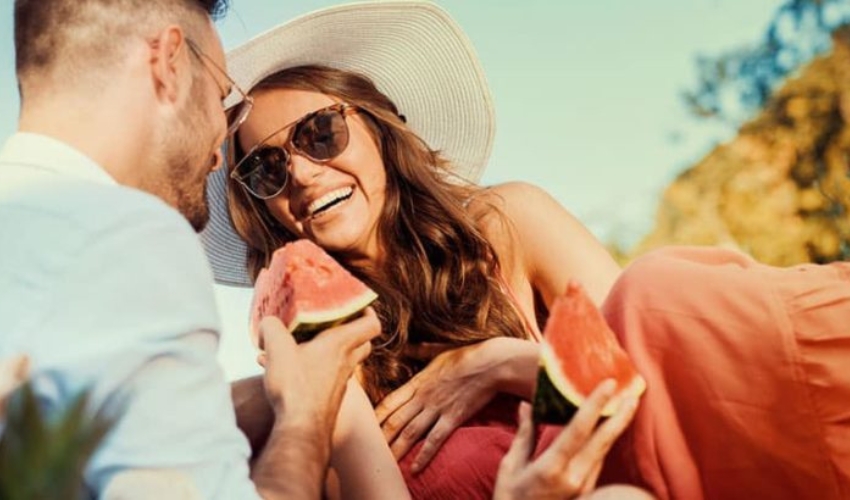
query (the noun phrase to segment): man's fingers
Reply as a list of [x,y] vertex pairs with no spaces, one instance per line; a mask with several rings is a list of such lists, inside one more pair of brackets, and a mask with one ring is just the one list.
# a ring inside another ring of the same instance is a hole
[[371,353],[372,347],[370,342],[365,342],[356,347],[351,353],[350,357],[352,362],[352,366],[355,366],[363,362],[369,355]]
[[361,316],[345,323],[325,330],[319,333],[314,340],[322,339],[340,343],[348,348],[348,350],[352,350],[364,343],[368,342],[380,334],[380,322],[375,312],[371,307],[367,307]]
[[381,324],[373,308],[367,307],[361,316],[343,326],[348,326],[352,330],[352,345],[358,345],[369,342],[381,333]]
[[[259,324],[259,344],[268,357],[274,358],[280,355],[279,353],[294,353],[295,341],[291,334],[277,317],[271,316],[262,318]],[[286,357],[289,354],[281,354]]]
[[390,445],[393,456],[398,460],[405,456],[426,431],[433,426],[438,417],[437,413],[427,409],[423,409],[423,411],[419,412],[398,434]]

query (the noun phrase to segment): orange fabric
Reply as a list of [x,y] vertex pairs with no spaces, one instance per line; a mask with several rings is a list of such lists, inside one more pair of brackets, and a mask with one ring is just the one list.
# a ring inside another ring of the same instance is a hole
[[602,310],[649,386],[632,425],[609,454],[602,482],[626,482],[646,487],[662,499],[817,499],[850,498],[850,263],[779,268],[762,265],[741,254],[727,250],[683,247],[657,251],[635,261],[616,283]]

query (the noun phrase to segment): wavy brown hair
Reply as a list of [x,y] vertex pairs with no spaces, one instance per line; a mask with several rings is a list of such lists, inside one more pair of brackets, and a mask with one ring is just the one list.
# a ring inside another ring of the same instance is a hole
[[[346,254],[335,253],[334,257],[377,292],[379,297],[374,306],[381,321],[383,330],[364,366],[365,388],[374,403],[405,382],[422,367],[422,362],[405,356],[404,346],[423,342],[437,342],[460,346],[499,336],[528,338],[523,321],[513,303],[502,289],[499,273],[499,261],[493,247],[483,235],[477,222],[468,213],[464,205],[483,188],[449,181],[449,163],[407,127],[393,102],[379,91],[371,80],[356,73],[314,65],[290,68],[269,76],[253,89],[284,89],[320,92],[361,108],[371,135],[379,147],[387,174],[386,202],[378,222],[378,242],[384,253],[381,262],[373,267],[354,266]],[[230,213],[237,232],[248,244],[248,271],[255,280],[260,269],[268,264],[273,251],[296,237],[271,215],[263,201],[254,198],[232,179],[228,183]],[[232,168],[243,155],[237,140],[232,138],[228,144],[228,169]]]

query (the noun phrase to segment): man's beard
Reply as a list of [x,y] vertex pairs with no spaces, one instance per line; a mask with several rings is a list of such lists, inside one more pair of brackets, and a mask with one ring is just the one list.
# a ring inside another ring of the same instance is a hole
[[155,183],[156,192],[169,204],[178,210],[188,221],[195,231],[200,232],[207,224],[210,216],[206,193],[206,181],[215,160],[209,148],[211,142],[204,132],[208,130],[211,119],[203,111],[200,103],[205,102],[204,90],[201,85],[193,85],[192,94],[195,98],[186,102],[185,109],[176,127],[168,132],[166,137],[162,138],[163,149],[161,158],[165,161],[164,174]]
[[[177,210],[185,217],[196,232],[203,230],[209,220],[210,216],[206,193],[206,180],[210,166],[205,166],[202,170],[198,169],[197,160],[193,161],[183,157],[180,161],[173,161],[169,166],[167,175]],[[201,175],[191,175],[197,173]]]

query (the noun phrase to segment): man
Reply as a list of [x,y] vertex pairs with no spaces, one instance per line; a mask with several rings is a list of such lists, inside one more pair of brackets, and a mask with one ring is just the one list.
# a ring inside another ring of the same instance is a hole
[[260,325],[266,351],[265,391],[277,417],[265,450],[257,457],[249,480],[248,443],[236,427],[230,392],[215,358],[219,327],[210,272],[196,235],[209,218],[203,187],[208,173],[221,165],[220,146],[225,136],[251,108],[247,98],[230,115],[235,121],[227,124],[222,104],[235,87],[225,72],[223,51],[211,18],[224,10],[223,0],[15,0],[16,67],[21,99],[19,127],[0,152],[0,359],[27,353],[32,381],[46,411],[58,411],[80,391],[90,389],[95,410],[121,408],[117,424],[87,468],[85,482],[91,493],[101,496],[111,483],[135,485],[133,471],[162,471],[168,479],[181,478],[181,491],[190,496],[245,499],[258,497],[318,498],[330,450],[330,436],[344,387],[355,365],[369,353],[369,340],[378,333],[378,323],[373,313],[297,347],[278,321],[266,320]]

